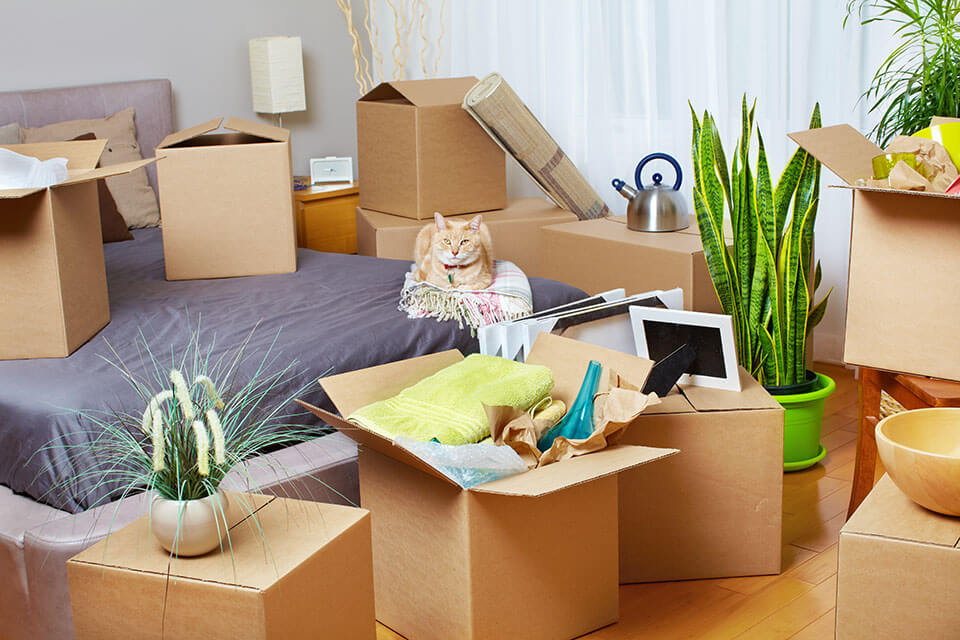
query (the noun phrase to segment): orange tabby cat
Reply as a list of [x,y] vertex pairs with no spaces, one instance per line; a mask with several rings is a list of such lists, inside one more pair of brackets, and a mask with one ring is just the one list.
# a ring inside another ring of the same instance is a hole
[[444,288],[472,290],[486,289],[492,282],[493,265],[492,244],[487,226],[482,222],[482,217],[478,215],[468,222],[446,220],[440,213],[434,213],[435,223],[426,225],[419,233],[416,240],[414,257],[416,264],[414,280],[427,282]]

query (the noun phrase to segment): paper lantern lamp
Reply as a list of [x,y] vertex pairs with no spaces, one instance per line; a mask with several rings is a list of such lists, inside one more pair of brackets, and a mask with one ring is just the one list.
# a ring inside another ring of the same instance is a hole
[[297,111],[306,110],[301,37],[263,37],[249,40],[249,51],[253,107],[254,111],[261,113],[279,114]]

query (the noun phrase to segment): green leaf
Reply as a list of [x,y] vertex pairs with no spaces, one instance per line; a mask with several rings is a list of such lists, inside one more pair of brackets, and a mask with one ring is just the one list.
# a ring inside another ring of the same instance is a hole
[[816,265],[815,273],[814,288],[814,292],[818,289],[821,283],[822,277],[822,273],[821,264],[819,260]]
[[809,314],[807,321],[807,335],[809,335],[816,326],[819,325],[824,316],[828,301],[833,289],[831,286],[831,288],[823,299],[813,307]]

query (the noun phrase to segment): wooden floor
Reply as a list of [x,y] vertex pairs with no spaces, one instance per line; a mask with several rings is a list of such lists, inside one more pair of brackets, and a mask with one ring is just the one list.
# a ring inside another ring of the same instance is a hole
[[[620,622],[585,636],[589,640],[632,640],[638,638],[742,638],[811,640],[832,639],[834,634],[838,532],[845,521],[854,465],[858,406],[857,388],[852,371],[829,365],[817,365],[817,370],[834,377],[838,389],[827,401],[821,441],[829,453],[821,463],[806,471],[785,474],[783,492],[783,568],[782,575],[620,586]],[[378,624],[377,640],[402,640],[401,636]]]

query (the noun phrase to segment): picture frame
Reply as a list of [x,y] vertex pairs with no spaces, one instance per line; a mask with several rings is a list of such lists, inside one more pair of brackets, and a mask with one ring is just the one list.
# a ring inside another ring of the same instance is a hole
[[731,317],[727,315],[640,306],[630,306],[630,315],[637,355],[657,362],[686,344],[691,342],[698,352],[690,370],[681,376],[678,383],[741,392],[738,361]]

